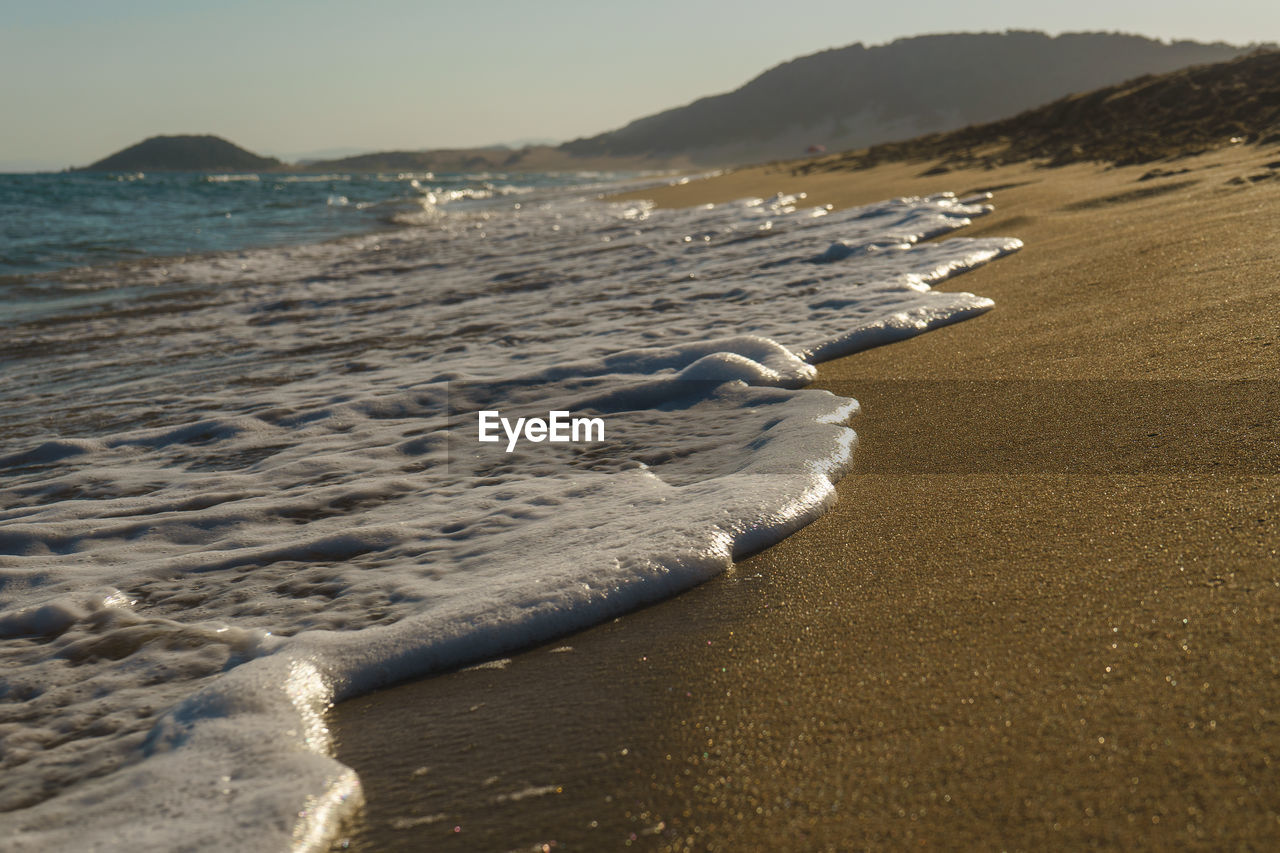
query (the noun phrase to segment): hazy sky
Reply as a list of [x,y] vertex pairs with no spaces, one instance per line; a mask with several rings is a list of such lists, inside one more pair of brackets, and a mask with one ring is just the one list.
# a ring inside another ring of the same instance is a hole
[[79,166],[154,134],[218,133],[255,152],[289,157],[333,148],[410,149],[476,145],[536,138],[569,139],[617,127],[636,117],[736,87],[770,66],[800,55],[859,41],[869,45],[920,33],[1017,29],[1121,31],[1163,38],[1245,43],[1280,40],[1280,4],[1273,0],[1083,0],[1049,3],[1021,0],[866,2],[859,0],[629,0],[343,0],[0,0],[0,169]]

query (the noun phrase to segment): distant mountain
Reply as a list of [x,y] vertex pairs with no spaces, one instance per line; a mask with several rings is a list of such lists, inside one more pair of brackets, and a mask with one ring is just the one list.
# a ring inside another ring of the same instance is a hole
[[687,168],[692,165],[686,158],[671,156],[659,159],[651,157],[597,156],[572,154],[560,148],[540,145],[517,148],[500,146],[466,149],[440,149],[417,151],[394,151],[365,154],[333,160],[307,162],[298,166],[308,172],[342,172],[373,173],[415,172],[548,172],[635,170],[666,168]]
[[272,156],[277,156],[284,161],[296,163],[300,165],[369,153],[371,149],[367,147],[353,147],[347,146],[321,149],[302,152],[284,152],[276,151]]
[[1037,32],[1012,31],[1003,33],[930,35],[903,39],[871,48],[858,44],[802,57],[770,69],[737,90],[633,121],[621,129],[563,144],[561,150],[580,156],[645,156],[663,159],[680,153],[700,163],[728,164],[802,155],[810,144],[833,150],[856,148],[1003,118],[1075,92],[1086,91],[1141,75],[1232,59],[1248,49],[1220,43],[1176,42],[1169,44],[1138,36],[1100,33],[1073,33],[1053,37]]
[[515,149],[542,147],[554,147],[561,143],[562,138],[557,139],[542,137],[533,137],[506,141],[498,143],[490,147],[497,147]]
[[277,158],[259,156],[217,136],[208,135],[153,136],[85,167],[81,171],[241,171],[252,172],[279,169],[283,164]]
[[1225,62],[1188,68],[1159,75],[1148,75],[1085,93],[1072,95],[1006,119],[801,162],[794,167],[799,172],[861,169],[892,161],[937,162],[927,174],[968,166],[992,166],[1035,159],[1052,166],[1086,160],[1126,165],[1191,154],[1241,142],[1264,144],[1280,143],[1280,50],[1261,51]]
[[285,165],[275,158],[258,156],[216,136],[157,136],[91,164],[87,170],[132,171],[247,171],[440,172],[630,170],[728,165],[802,156],[811,145],[841,152],[995,121],[1075,93],[1090,91],[1135,77],[1230,60],[1256,48],[1185,41],[1166,43],[1139,36],[1101,33],[1074,33],[1052,37],[1040,32],[1011,31],[1003,33],[928,35],[868,48],[858,44],[802,57],[772,68],[736,90],[634,121],[620,129],[558,145],[379,152]]
[[511,157],[513,152],[505,147],[468,149],[442,149],[418,151],[392,151],[368,153],[334,159],[330,159],[305,163],[306,168],[361,173],[386,172],[465,171],[482,171],[497,168]]

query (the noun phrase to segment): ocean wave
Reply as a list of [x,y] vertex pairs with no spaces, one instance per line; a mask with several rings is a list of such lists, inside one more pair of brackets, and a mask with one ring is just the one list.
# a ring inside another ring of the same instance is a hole
[[287,175],[274,179],[281,183],[323,183],[339,181],[351,181],[351,175],[347,174],[317,174],[313,175]]
[[424,171],[422,172],[400,172],[393,174],[377,174],[374,179],[384,182],[402,182],[433,181],[436,177],[435,173],[430,171]]
[[[699,583],[820,515],[854,450],[853,401],[806,388],[816,361],[915,334],[989,309],[989,299],[931,286],[1020,247],[1011,239],[923,241],[960,228],[990,207],[948,195],[900,199],[846,211],[807,207],[798,195],[683,210],[529,194],[517,205],[457,210],[414,227],[327,244],[220,255],[167,264],[162,286],[104,309],[15,328],[9,345],[24,355],[6,369],[6,443],[0,446],[0,641],[8,702],[0,703],[0,826],[14,849],[62,849],[89,839],[110,849],[318,847],[361,794],[355,774],[332,759],[323,713],[330,703],[401,679],[493,657],[609,618]],[[603,440],[577,444],[478,442],[482,410],[518,419],[564,411],[602,420]],[[51,393],[58,394],[60,435],[46,435]]]

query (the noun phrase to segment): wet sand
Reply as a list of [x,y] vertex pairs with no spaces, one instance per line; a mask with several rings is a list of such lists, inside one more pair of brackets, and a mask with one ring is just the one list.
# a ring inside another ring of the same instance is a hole
[[959,234],[1020,236],[1027,248],[946,285],[992,297],[998,307],[973,320],[822,365],[818,385],[860,399],[859,448],[834,510],[807,528],[687,594],[497,664],[419,681],[343,704],[334,713],[339,758],[360,772],[369,804],[346,840],[357,850],[480,849],[845,849],[867,847],[1269,847],[1280,841],[1280,795],[1272,765],[1280,759],[1280,246],[1280,149],[1239,147],[1158,166],[1180,174],[1138,180],[1156,166],[966,169],[921,178],[927,163],[795,176],[788,167],[759,168],[649,194],[669,206],[804,190],[812,203],[855,204],[908,193],[995,188],[997,211]]

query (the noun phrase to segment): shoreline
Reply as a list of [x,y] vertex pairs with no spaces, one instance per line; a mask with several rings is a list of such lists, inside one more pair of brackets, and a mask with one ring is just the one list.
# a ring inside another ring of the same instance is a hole
[[859,398],[859,445],[833,510],[785,540],[683,595],[511,658],[344,702],[334,713],[338,758],[360,772],[369,804],[350,838],[352,849],[525,849],[544,844],[593,849],[773,846],[803,849],[913,843],[999,846],[1262,844],[1280,834],[1280,797],[1267,782],[1280,742],[1276,713],[1280,435],[1275,425],[1280,251],[1270,225],[1280,211],[1280,180],[1249,181],[1278,151],[1239,146],[1173,163],[1189,172],[1139,181],[1154,165],[1109,169],[1085,163],[1045,171],[1028,164],[923,176],[924,164],[895,164],[866,171],[795,176],[779,165],[637,194],[671,207],[784,191],[843,206],[905,194],[996,189],[996,211],[955,236],[1012,236],[1026,241],[1023,251],[943,285],[996,299],[993,312],[931,333],[822,364],[815,385]]

